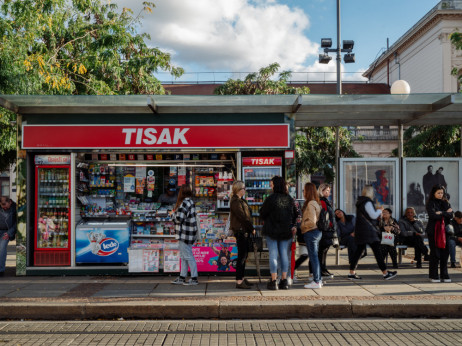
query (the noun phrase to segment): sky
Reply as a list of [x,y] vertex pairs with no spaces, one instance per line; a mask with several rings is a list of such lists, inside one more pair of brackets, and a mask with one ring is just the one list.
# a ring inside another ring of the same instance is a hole
[[[337,0],[153,0],[156,6],[151,14],[144,13],[139,31],[149,33],[151,37],[149,44],[171,54],[173,64],[183,68],[186,72],[183,80],[195,79],[223,81],[229,78],[243,78],[250,72],[254,72],[274,62],[281,64],[281,71],[288,70],[293,72],[292,81],[314,80],[336,80],[335,53],[330,53],[332,60],[328,65],[318,63],[318,55],[323,52],[320,47],[320,39],[326,37],[332,38],[334,49],[337,41],[336,12]],[[343,0],[340,5],[341,19],[341,40],[354,40],[355,64],[342,64],[343,80],[360,80],[360,75],[387,48],[387,37],[390,46],[415,24],[440,1],[434,0]],[[113,0],[120,8],[127,7],[137,13],[143,7],[142,0]],[[174,80],[169,75],[160,73],[156,76],[162,81]]]

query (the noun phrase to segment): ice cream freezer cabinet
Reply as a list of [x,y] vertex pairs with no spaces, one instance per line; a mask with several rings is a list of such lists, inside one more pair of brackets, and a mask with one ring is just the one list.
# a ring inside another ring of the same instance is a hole
[[130,238],[130,226],[129,221],[125,222],[85,222],[76,226],[76,237],[75,260],[76,264],[93,263],[103,263],[124,264],[128,263],[128,250]]

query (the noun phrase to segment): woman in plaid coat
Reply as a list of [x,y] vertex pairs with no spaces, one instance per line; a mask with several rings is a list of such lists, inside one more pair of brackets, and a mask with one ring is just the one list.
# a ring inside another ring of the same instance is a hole
[[[195,205],[192,199],[192,190],[190,186],[191,185],[183,184],[180,189],[177,202],[175,206],[173,217],[176,232],[179,238],[179,244],[181,267],[180,276],[171,282],[174,284],[191,285],[198,285],[198,274],[196,261],[193,255],[192,246],[196,239],[197,226]],[[188,265],[191,272],[191,278],[188,282],[186,279],[188,272]]]

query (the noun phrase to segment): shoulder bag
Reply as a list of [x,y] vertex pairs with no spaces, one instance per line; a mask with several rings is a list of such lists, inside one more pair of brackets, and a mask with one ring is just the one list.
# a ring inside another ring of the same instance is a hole
[[442,220],[437,220],[435,224],[435,243],[436,247],[440,249],[444,249],[446,246],[446,234],[444,218],[440,219]]

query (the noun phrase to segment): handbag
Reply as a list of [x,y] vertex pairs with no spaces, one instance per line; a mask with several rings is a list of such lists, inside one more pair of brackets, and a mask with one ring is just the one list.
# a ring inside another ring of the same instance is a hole
[[381,242],[382,245],[394,246],[395,237],[393,233],[383,232],[381,234],[382,237]]
[[253,235],[254,234],[251,234],[247,237],[248,241],[248,251],[250,252],[255,251],[262,252],[263,248],[263,241],[262,237],[257,234]]
[[436,247],[440,249],[444,249],[446,246],[446,234],[444,218],[440,219],[442,220],[437,220],[435,224],[435,243]]
[[453,225],[449,224],[445,226],[445,231],[447,236],[454,236],[455,234]]

